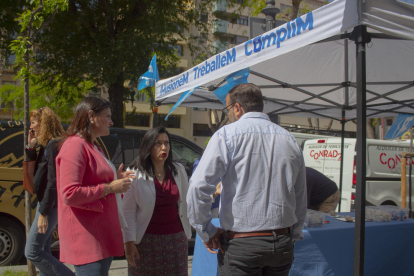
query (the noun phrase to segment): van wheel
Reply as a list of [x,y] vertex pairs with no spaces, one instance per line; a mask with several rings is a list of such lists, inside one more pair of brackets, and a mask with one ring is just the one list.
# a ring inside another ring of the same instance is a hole
[[25,234],[22,228],[18,223],[11,219],[7,217],[1,217],[0,230],[0,266],[15,265],[19,262],[22,257],[24,252],[25,242]]
[[382,205],[397,206],[397,204],[392,201],[388,200],[389,201],[386,201],[380,204]]

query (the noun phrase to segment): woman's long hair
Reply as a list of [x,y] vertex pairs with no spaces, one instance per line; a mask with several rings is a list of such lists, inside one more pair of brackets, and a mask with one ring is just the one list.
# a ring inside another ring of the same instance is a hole
[[89,143],[93,143],[91,133],[91,123],[89,120],[88,113],[91,109],[97,116],[102,111],[107,108],[111,108],[110,102],[101,98],[93,97],[86,97],[76,106],[74,116],[68,129],[66,133],[66,136],[61,143],[61,146],[65,140],[70,137],[78,134]]
[[64,130],[57,116],[53,111],[53,110],[47,107],[43,107],[39,109],[35,109],[30,112],[30,117],[37,118],[40,126],[39,131],[37,135],[37,143],[45,147],[50,140],[54,139],[58,139],[62,137],[64,133]]
[[177,175],[177,170],[173,164],[172,157],[172,147],[170,135],[163,125],[152,129],[146,132],[142,140],[140,147],[139,154],[130,165],[129,168],[134,170],[138,169],[146,173],[151,176],[154,176],[154,169],[153,164],[151,158],[151,153],[152,149],[155,145],[156,140],[159,134],[165,133],[168,137],[170,143],[170,147],[167,159],[165,161],[164,165],[165,171],[169,171],[166,169],[169,169],[173,175]]

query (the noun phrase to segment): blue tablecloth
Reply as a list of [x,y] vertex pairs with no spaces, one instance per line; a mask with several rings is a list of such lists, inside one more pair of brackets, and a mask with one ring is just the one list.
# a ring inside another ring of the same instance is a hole
[[[304,240],[295,242],[295,259],[289,275],[342,275],[346,276],[353,275],[354,231],[355,223],[339,221],[327,216],[329,223],[320,228],[305,228],[304,233]],[[406,221],[374,222],[366,222],[365,247],[365,275],[414,275],[414,241],[412,237],[414,230],[414,220],[410,219]],[[203,276],[218,275],[217,268],[217,257],[206,250],[200,238],[197,235],[192,266],[192,276]],[[219,219],[213,219],[213,224],[219,226]]]

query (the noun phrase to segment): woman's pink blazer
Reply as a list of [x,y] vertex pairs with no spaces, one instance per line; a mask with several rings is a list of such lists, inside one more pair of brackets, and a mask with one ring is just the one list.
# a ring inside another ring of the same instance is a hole
[[71,264],[80,265],[97,261],[112,256],[123,256],[123,239],[118,215],[116,199],[114,194],[110,194],[101,199],[105,184],[114,180],[114,173],[101,154],[94,146],[77,135],[67,139],[62,146],[56,160],[58,204],[58,228],[60,243],[60,261]]

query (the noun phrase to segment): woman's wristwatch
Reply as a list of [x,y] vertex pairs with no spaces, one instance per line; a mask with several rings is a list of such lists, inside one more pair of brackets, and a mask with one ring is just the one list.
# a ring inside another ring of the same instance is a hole
[[33,147],[30,147],[27,143],[26,148],[26,149],[30,150],[34,150],[37,148]]

